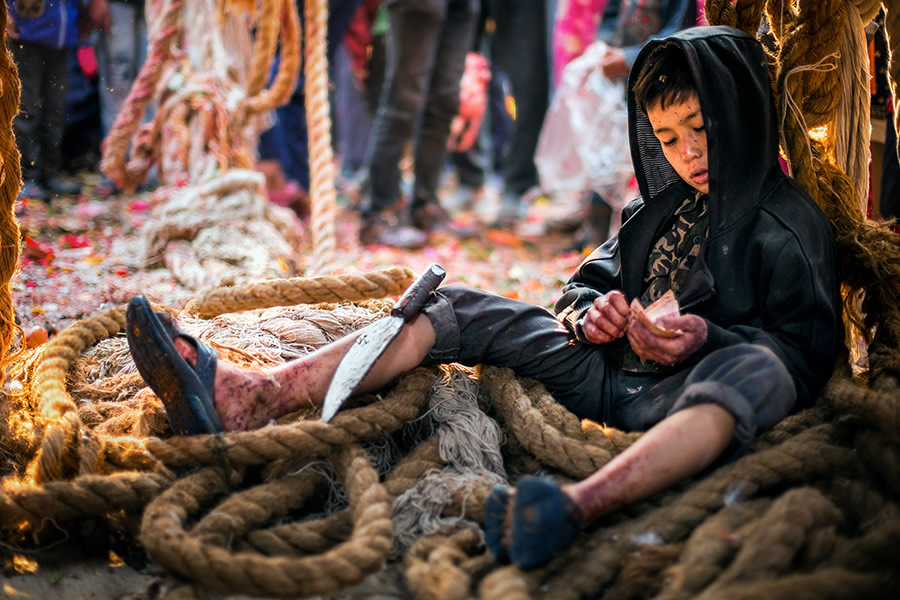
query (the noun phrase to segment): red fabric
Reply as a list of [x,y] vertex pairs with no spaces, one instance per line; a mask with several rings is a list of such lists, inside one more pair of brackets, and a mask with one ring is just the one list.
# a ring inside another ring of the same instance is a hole
[[77,49],[77,59],[83,75],[89,80],[96,78],[98,74],[98,67],[95,53],[92,46],[82,46]]
[[346,51],[351,62],[351,67],[354,73],[359,77],[368,72],[369,48],[372,42],[372,26],[376,13],[381,5],[381,0],[366,0],[359,5],[353,17],[343,38]]

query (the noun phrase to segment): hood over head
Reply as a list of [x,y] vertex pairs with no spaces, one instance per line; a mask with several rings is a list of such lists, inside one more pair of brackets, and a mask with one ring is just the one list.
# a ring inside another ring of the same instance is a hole
[[771,94],[767,62],[762,46],[756,39],[734,28],[722,26],[703,26],[686,29],[667,37],[649,41],[637,57],[630,74],[628,89],[628,110],[631,151],[637,181],[645,204],[652,205],[655,199],[671,188],[684,189],[682,180],[668,162],[647,118],[636,104],[633,88],[641,67],[656,47],[665,43],[675,43],[683,49],[697,89],[707,136],[708,152],[710,224],[712,233],[735,222],[751,208],[761,201],[764,182],[776,170],[780,171],[778,160],[779,137],[775,109]]

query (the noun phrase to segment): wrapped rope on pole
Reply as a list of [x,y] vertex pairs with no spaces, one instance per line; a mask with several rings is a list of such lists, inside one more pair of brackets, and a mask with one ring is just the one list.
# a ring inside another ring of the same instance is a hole
[[331,142],[331,124],[328,97],[328,81],[326,49],[326,36],[328,7],[327,0],[305,0],[306,28],[305,59],[305,101],[308,125],[309,145],[313,255],[311,274],[325,274],[333,268],[336,257],[336,191],[334,185],[334,161]]
[[16,328],[10,284],[18,263],[20,243],[20,230],[15,216],[14,207],[21,184],[21,173],[20,156],[12,128],[12,121],[18,110],[20,95],[20,83],[17,69],[6,43],[7,12],[5,6],[0,12],[0,41],[2,45],[0,52],[0,384],[5,378],[5,366],[10,359],[8,352],[12,343],[13,333]]

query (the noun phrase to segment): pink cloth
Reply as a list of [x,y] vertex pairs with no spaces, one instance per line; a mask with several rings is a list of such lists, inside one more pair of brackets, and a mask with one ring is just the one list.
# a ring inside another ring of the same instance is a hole
[[608,0],[561,0],[558,6],[554,29],[552,54],[553,58],[553,78],[554,84],[558,83],[564,67],[572,60],[580,56],[589,45],[593,42]]

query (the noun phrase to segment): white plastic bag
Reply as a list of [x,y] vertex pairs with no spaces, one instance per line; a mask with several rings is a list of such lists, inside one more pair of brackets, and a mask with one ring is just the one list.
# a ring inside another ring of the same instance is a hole
[[605,195],[604,199],[612,205],[621,205],[627,199],[606,197],[611,190],[625,190],[633,175],[628,136],[624,83],[614,83],[603,75],[600,64],[607,48],[604,42],[595,42],[581,55],[565,67],[544,122],[535,155],[535,160],[542,188],[545,192],[562,194],[592,190]]

